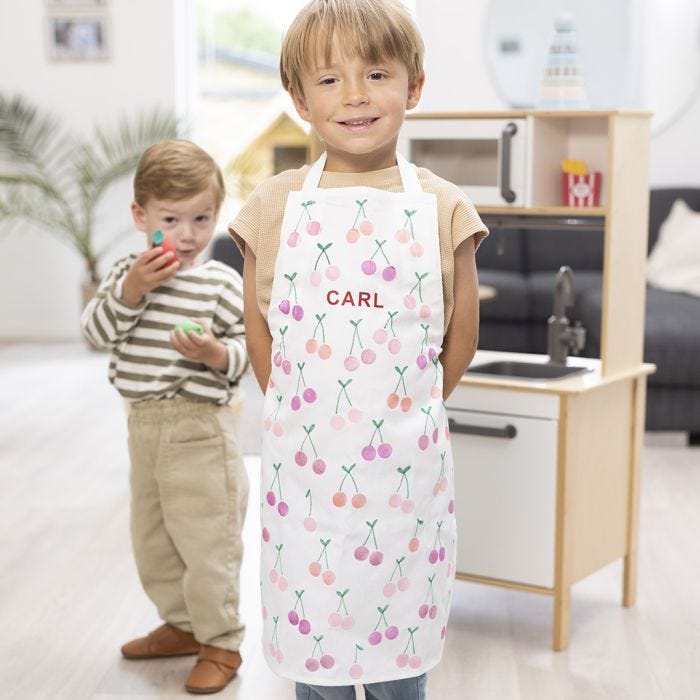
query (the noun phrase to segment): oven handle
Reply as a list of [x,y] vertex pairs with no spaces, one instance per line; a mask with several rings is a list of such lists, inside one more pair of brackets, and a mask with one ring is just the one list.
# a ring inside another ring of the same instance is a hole
[[502,198],[508,203],[514,202],[516,198],[516,193],[512,190],[510,185],[511,167],[511,150],[512,138],[517,132],[517,125],[511,121],[503,128],[501,136],[501,182],[500,189]]
[[515,426],[511,424],[507,424],[503,427],[499,428],[475,425],[459,423],[454,418],[448,418],[448,424],[450,433],[476,435],[476,436],[493,437],[507,439],[514,439],[517,435],[517,430]]

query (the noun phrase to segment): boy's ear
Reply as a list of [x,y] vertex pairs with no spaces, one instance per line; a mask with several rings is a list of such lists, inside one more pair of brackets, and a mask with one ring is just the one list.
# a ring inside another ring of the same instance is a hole
[[297,92],[293,87],[289,86],[289,93],[298,114],[304,121],[311,122],[311,115],[306,102],[303,96],[297,93]]
[[425,81],[425,74],[422,72],[413,85],[409,85],[408,96],[406,108],[409,110],[414,108],[418,105],[422,92]]
[[136,201],[132,201],[131,206],[131,211],[134,224],[137,229],[141,231],[146,232],[146,213],[143,207],[140,206]]

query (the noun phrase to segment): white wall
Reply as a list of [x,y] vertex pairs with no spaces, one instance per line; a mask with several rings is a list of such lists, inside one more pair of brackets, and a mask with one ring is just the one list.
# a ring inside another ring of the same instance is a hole
[[[438,111],[508,109],[507,105],[498,95],[491,79],[484,43],[489,0],[416,0],[416,16],[426,44],[426,84],[420,107],[421,111]],[[666,131],[653,138],[651,145],[650,182],[652,186],[677,185],[700,186],[700,140],[697,136],[697,126],[700,122],[700,97],[685,114]],[[648,35],[630,43],[643,53],[639,58],[640,65],[644,65],[650,51],[656,51],[659,58],[672,52],[677,33],[672,36],[660,36],[658,32],[658,15],[675,5],[664,0],[631,0],[640,13],[645,11],[647,2],[655,11],[649,14]],[[689,67],[686,63],[664,72],[663,81],[686,80]],[[682,0],[688,7],[689,20],[697,37],[696,12],[689,9],[698,5],[698,0]],[[692,68],[696,85],[700,83],[698,68]],[[584,2],[580,11],[584,11]]]
[[[189,0],[112,0],[108,4],[111,21],[111,58],[105,62],[75,63],[50,63],[47,58],[46,3],[42,0],[0,0],[0,91],[5,94],[21,93],[42,108],[51,110],[78,131],[87,131],[97,122],[104,125],[116,123],[121,116],[133,115],[156,106],[183,111],[190,83],[178,86],[175,55],[182,52],[182,42],[176,39],[176,30],[182,33],[182,18]],[[3,266],[0,276],[0,339],[35,338],[79,338],[80,284],[83,278],[83,264],[77,253],[55,240],[46,232],[23,224],[7,236],[7,226],[0,227]],[[101,273],[105,273],[114,258],[143,244],[141,235],[130,229],[131,182],[124,182],[108,193],[97,213],[99,238],[108,238],[116,231],[125,231],[119,245],[101,263]]]

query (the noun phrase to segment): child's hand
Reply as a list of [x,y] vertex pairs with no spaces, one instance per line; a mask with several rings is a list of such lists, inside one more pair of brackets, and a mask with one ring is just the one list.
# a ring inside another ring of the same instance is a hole
[[133,306],[140,304],[145,294],[173,278],[180,266],[179,261],[171,262],[174,254],[170,252],[163,254],[163,249],[158,246],[145,251],[138,256],[124,278],[122,293],[122,300]]
[[180,329],[172,329],[170,336],[170,342],[173,348],[188,359],[201,362],[212,369],[225,373],[228,369],[229,357],[227,347],[212,334],[206,321],[201,318],[194,318],[192,319],[202,326],[203,332],[200,334],[195,331],[184,332]]

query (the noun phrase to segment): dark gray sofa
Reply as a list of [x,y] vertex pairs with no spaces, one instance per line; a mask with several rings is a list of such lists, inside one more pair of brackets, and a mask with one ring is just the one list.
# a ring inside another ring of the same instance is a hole
[[[587,342],[583,354],[590,357],[599,357],[602,289],[603,230],[579,230],[570,228],[559,230],[500,229],[490,220],[492,232],[477,252],[477,262],[480,283],[494,286],[498,293],[493,300],[482,303],[479,348],[484,349],[524,352],[546,353],[546,321],[552,311],[552,294],[556,271],[564,263],[574,269],[576,304],[570,316],[584,325],[587,331]],[[649,377],[646,423],[647,430],[676,430],[689,432],[694,443],[700,436],[700,298],[647,287],[644,360],[657,365],[657,373]],[[659,228],[677,197],[683,198],[693,210],[700,211],[700,189],[665,188],[652,190],[650,194],[649,250],[657,239]]]

